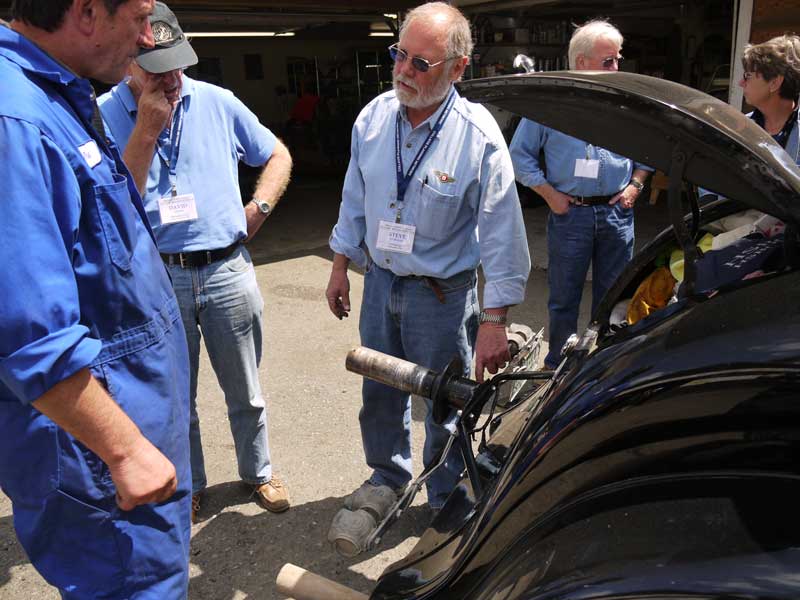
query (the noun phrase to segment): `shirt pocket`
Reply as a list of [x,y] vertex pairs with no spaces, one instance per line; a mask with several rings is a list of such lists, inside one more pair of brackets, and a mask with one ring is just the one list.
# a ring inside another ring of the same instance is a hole
[[457,218],[462,200],[461,196],[445,194],[424,183],[416,206],[414,216],[414,224],[416,228],[416,235],[440,241],[451,234]]
[[128,191],[127,180],[124,176],[114,173],[114,183],[95,185],[93,190],[96,208],[106,247],[111,261],[120,269],[126,271],[130,270],[132,257],[136,246],[137,237],[136,226],[136,214]]

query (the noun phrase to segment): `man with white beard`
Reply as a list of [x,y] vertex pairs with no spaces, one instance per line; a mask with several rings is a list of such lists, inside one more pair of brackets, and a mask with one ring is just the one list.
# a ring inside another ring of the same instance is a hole
[[[367,347],[440,371],[457,355],[463,360],[465,377],[469,375],[475,346],[475,375],[482,382],[485,369],[494,375],[509,359],[505,329],[507,309],[523,300],[531,262],[508,149],[497,124],[485,108],[460,98],[453,85],[466,69],[472,48],[469,24],[460,11],[440,1],[413,8],[401,26],[399,41],[388,48],[394,61],[394,90],[375,98],[359,115],[352,130],[351,157],[344,184],[339,217],[329,241],[335,256],[326,295],[330,311],[340,320],[350,312],[348,266],[351,260],[366,271],[360,322],[361,343]],[[370,518],[379,521],[412,477],[410,439],[410,395],[365,379],[360,420],[366,463],[373,470],[368,480],[344,501],[346,510],[367,512]],[[455,448],[427,483],[428,503],[434,511],[440,509],[457,482],[464,465]],[[429,406],[423,459],[427,466],[444,446],[453,428],[453,414],[443,426],[433,422]],[[480,262],[486,282],[480,311],[476,282]]]

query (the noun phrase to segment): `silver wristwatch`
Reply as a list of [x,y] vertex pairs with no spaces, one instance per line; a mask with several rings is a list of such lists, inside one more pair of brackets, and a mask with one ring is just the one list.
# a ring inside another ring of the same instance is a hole
[[479,315],[479,323],[491,323],[505,325],[507,322],[507,315],[493,314],[487,313],[482,310]]
[[640,191],[644,188],[644,184],[638,180],[632,178],[630,181],[630,185],[632,185],[639,191]]
[[256,205],[261,213],[267,216],[272,212],[272,208],[270,204],[265,201],[259,200],[254,197],[251,201]]

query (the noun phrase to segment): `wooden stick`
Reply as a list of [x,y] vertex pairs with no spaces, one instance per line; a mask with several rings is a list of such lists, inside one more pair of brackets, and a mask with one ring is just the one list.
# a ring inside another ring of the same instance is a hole
[[286,563],[281,569],[276,579],[277,588],[280,593],[289,596],[294,600],[368,600],[368,596],[328,579],[308,571],[290,563]]

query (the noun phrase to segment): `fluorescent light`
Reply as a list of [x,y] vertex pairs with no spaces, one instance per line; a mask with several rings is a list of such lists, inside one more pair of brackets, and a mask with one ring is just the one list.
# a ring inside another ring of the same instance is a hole
[[394,33],[390,31],[383,32],[379,31],[374,31],[369,33],[369,37],[393,37]]
[[393,13],[384,13],[383,16],[387,18],[396,20],[398,16],[397,14]]
[[218,32],[185,32],[186,35],[191,38],[200,38],[204,37],[208,38],[225,37],[290,37],[295,36],[295,32],[287,32],[277,33],[273,31],[222,31]]

